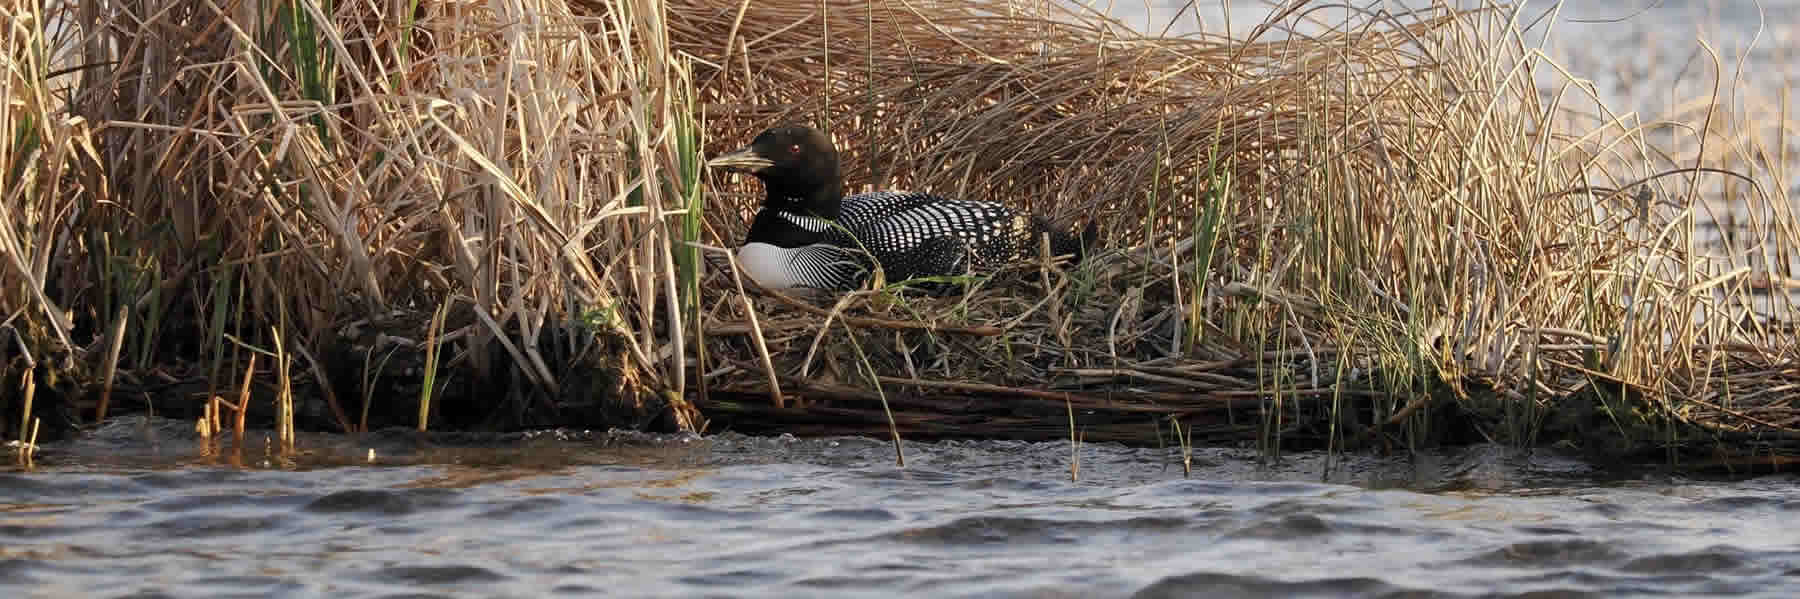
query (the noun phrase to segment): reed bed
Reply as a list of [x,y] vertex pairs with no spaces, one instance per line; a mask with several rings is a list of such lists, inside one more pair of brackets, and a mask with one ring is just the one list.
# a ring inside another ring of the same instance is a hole
[[[1143,37],[1102,16],[1058,5],[933,0],[898,3],[591,0],[479,3],[299,2],[17,3],[6,35],[8,100],[0,109],[0,164],[8,178],[0,230],[0,362],[9,389],[36,373],[39,401],[75,425],[114,405],[196,415],[251,370],[258,381],[237,405],[308,428],[597,426],[1161,442],[1390,448],[1488,438],[1523,445],[1563,441],[1617,455],[1672,451],[1774,456],[1800,449],[1792,305],[1755,281],[1785,280],[1787,261],[1737,261],[1701,240],[1707,201],[1745,205],[1757,256],[1790,256],[1800,240],[1771,165],[1786,137],[1738,136],[1739,163],[1709,164],[1655,152],[1645,127],[1595,114],[1579,80],[1546,89],[1533,77],[1552,70],[1509,7],[1381,13],[1299,1],[1239,36]],[[785,120],[817,124],[839,140],[851,189],[901,187],[1006,203],[1072,226],[1095,221],[1104,243],[1079,265],[1028,264],[973,281],[969,294],[932,298],[896,286],[833,297],[790,297],[745,285],[721,250],[739,242],[761,193],[754,183],[704,172],[702,160]]]

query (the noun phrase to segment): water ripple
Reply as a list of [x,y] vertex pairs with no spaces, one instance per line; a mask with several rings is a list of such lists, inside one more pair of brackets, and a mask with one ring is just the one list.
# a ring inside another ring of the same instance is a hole
[[1204,572],[1170,577],[1158,581],[1132,595],[1133,599],[1168,599],[1202,597],[1379,597],[1424,596],[1411,589],[1404,589],[1377,579],[1364,577],[1334,578],[1300,581],[1289,581],[1253,576]]
[[326,514],[344,514],[361,513],[394,516],[405,515],[427,510],[449,507],[457,502],[456,494],[450,491],[413,489],[403,490],[355,489],[330,493],[312,500],[303,507],[303,511]]
[[445,445],[370,437],[406,450],[372,466],[340,457],[367,451],[351,439],[313,438],[315,461],[254,468],[188,467],[140,456],[89,462],[99,446],[63,446],[36,472],[0,476],[0,596],[626,596],[833,597],[908,594],[954,597],[1517,597],[1789,595],[1800,568],[1800,546],[1786,530],[1794,477],[1702,481],[1657,474],[1578,475],[1565,458],[1482,448],[1404,461],[1291,453],[1276,465],[1239,450],[1201,450],[1205,465],[1188,478],[1169,466],[1167,450],[1084,445],[1083,479],[1072,482],[1051,456],[1067,456],[1068,443],[909,443],[910,469],[896,468],[887,443],[856,439],[803,440],[733,436],[653,438],[575,432],[558,437],[498,437],[487,447],[464,435]]

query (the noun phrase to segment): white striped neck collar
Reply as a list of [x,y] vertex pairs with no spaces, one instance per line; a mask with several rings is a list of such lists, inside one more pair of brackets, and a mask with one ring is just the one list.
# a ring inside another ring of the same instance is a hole
[[832,224],[830,220],[815,216],[803,214],[798,214],[786,211],[778,211],[777,214],[784,220],[804,230],[815,233],[822,233],[829,229]]

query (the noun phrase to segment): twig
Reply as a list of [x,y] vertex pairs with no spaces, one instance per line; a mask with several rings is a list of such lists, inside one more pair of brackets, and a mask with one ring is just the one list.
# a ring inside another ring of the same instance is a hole
[[746,292],[734,252],[721,248],[707,247],[703,248],[724,253],[727,257],[732,278],[744,306],[751,330],[751,338],[760,358],[765,375],[769,384],[772,402],[778,408],[785,407],[785,400],[781,392],[772,358],[766,344],[764,335],[758,323],[755,306]]
[[102,371],[103,389],[96,411],[95,422],[100,423],[106,419],[117,372],[117,367],[127,324],[130,314],[130,305],[121,303],[114,320],[114,325],[107,338],[107,352]]

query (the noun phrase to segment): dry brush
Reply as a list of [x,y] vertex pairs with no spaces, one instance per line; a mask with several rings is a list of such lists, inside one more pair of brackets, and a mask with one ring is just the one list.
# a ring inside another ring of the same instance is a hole
[[[455,428],[606,424],[810,432],[881,431],[892,425],[906,435],[1067,436],[1072,409],[1088,440],[1152,441],[1168,419],[1197,424],[1202,439],[1318,442],[1340,446],[1489,438],[1532,444],[1541,430],[1621,452],[1671,445],[1746,453],[1789,448],[1799,415],[1785,390],[1798,376],[1790,306],[1753,283],[1786,275],[1779,260],[1748,270],[1697,243],[1701,203],[1725,194],[1784,215],[1784,190],[1755,168],[1707,170],[1650,160],[1644,130],[1613,120],[1575,128],[1579,81],[1545,89],[1538,78],[1551,70],[1509,8],[1373,13],[1299,2],[1236,36],[1145,37],[1086,11],[996,2],[736,2],[717,0],[472,3],[287,0],[283,2],[20,3],[6,36],[8,90],[0,162],[8,177],[0,242],[9,389],[30,369],[82,421],[110,402],[174,411],[231,388],[253,352],[295,380],[262,384],[266,397],[293,384],[309,397],[311,427],[352,429],[424,421]],[[878,289],[820,302],[742,292],[719,248],[734,245],[757,198],[753,185],[701,172],[699,158],[741,143],[761,127],[794,119],[829,128],[844,149],[850,187],[905,187],[1009,203],[1065,222],[1098,221],[1105,250],[1074,270],[1022,265],[952,299]],[[1790,226],[1757,229],[1758,253],[1789,255],[1800,241]]]

